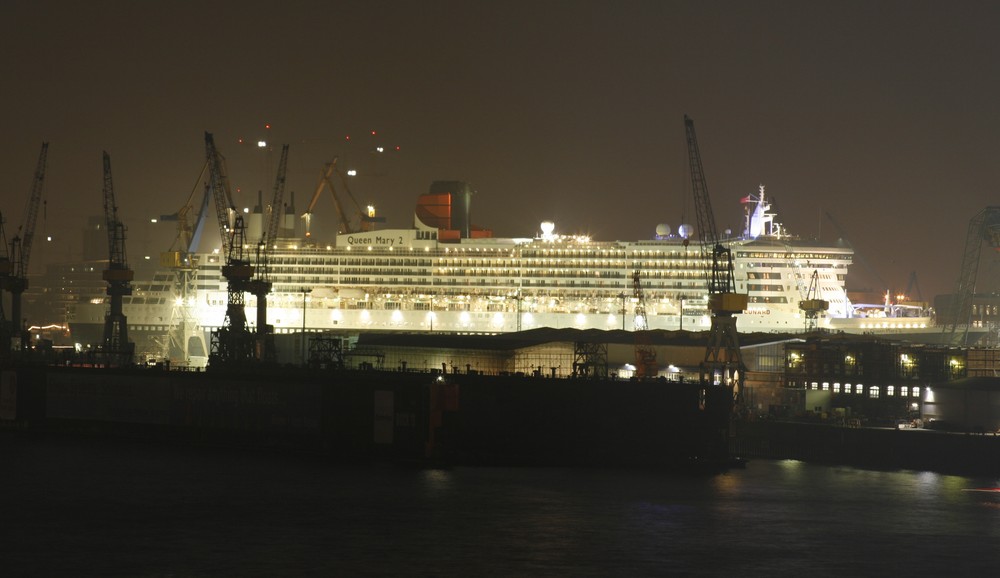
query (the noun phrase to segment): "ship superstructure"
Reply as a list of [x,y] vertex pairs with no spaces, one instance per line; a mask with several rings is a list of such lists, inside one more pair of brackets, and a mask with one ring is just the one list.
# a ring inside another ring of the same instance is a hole
[[[268,262],[274,290],[268,299],[268,321],[278,333],[306,331],[392,331],[468,333],[502,333],[536,328],[633,329],[633,272],[640,270],[649,330],[708,330],[706,264],[697,243],[690,243],[691,226],[680,225],[674,233],[667,225],[658,225],[656,237],[637,241],[597,241],[583,236],[559,234],[551,222],[543,223],[535,236],[520,238],[498,238],[470,224],[468,193],[432,192],[420,197],[412,227],[340,234],[330,245],[316,245],[297,238],[279,238]],[[857,318],[844,288],[854,251],[848,246],[805,241],[788,235],[776,220],[762,188],[743,200],[747,218],[742,233],[722,239],[734,256],[736,291],[748,294],[748,309],[737,317],[740,332],[802,332],[806,321],[798,305],[813,277],[817,280],[815,294],[829,303],[829,309],[816,320],[818,328],[859,332],[911,331],[929,328],[928,316],[892,317],[892,310]],[[136,283],[132,298],[126,298],[125,309],[136,342],[147,336],[141,350],[156,357],[171,329],[172,309],[177,301],[169,273],[162,273],[151,283]],[[199,255],[195,295],[186,297],[186,308],[204,332],[223,325],[227,295],[220,254]],[[70,323],[76,340],[86,346],[90,327],[101,324],[106,306],[98,298],[73,305]],[[247,318],[255,319],[256,299],[247,295]],[[252,239],[255,222],[251,214],[248,237]]]

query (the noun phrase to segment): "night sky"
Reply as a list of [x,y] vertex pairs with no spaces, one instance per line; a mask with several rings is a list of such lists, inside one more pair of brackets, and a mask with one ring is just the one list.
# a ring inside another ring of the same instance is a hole
[[[253,206],[259,189],[269,197],[280,144],[291,144],[287,189],[303,212],[325,162],[336,156],[361,172],[352,185],[359,200],[374,202],[391,227],[409,227],[416,198],[435,180],[468,180],[476,190],[474,221],[501,236],[531,236],[541,220],[554,220],[560,233],[588,233],[599,240],[649,239],[658,223],[694,222],[682,115],[694,118],[718,228],[740,226],[740,198],[765,184],[788,231],[804,237],[849,238],[858,253],[851,286],[904,289],[914,271],[924,300],[954,289],[970,218],[996,200],[1000,172],[1000,4],[982,1],[816,2],[526,1],[186,2],[4,0],[0,5],[3,132],[0,141],[1,211],[10,238],[21,220],[41,142],[50,141],[45,212],[35,234],[53,234],[53,241],[36,240],[31,266],[77,257],[85,216],[102,212],[101,150],[110,152],[120,213],[129,227],[129,260],[167,249],[174,235],[169,225],[148,223],[150,218],[178,210],[191,190],[204,160],[203,131],[210,131],[228,161],[237,204]],[[335,211],[328,196],[318,202],[314,227],[320,239],[332,239]],[[997,259],[990,255],[981,268],[979,291],[997,288]],[[265,138],[271,150],[256,147]]]

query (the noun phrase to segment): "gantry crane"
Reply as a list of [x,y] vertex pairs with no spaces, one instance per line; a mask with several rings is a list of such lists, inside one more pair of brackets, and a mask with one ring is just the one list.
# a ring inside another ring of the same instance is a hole
[[658,374],[657,356],[656,351],[651,342],[644,297],[641,285],[641,271],[637,268],[633,273],[633,296],[636,302],[634,311],[635,351],[636,378],[655,378]]
[[[8,261],[9,273],[0,279],[3,284],[3,288],[11,293],[11,314],[9,339],[16,341],[9,345],[21,352],[27,349],[29,340],[23,325],[21,298],[28,285],[27,275],[38,212],[40,206],[46,167],[48,143],[43,141],[41,148],[24,219],[16,235],[11,239]],[[2,345],[7,348],[7,342]]]
[[285,183],[289,145],[283,145],[278,167],[271,204],[268,208],[268,217],[263,236],[257,246],[255,275],[249,284],[249,290],[256,298],[257,308],[256,325],[257,323],[255,356],[258,361],[273,361],[275,356],[273,340],[273,326],[267,324],[267,297],[273,287],[269,277],[268,257],[277,240]]
[[735,314],[745,311],[748,301],[747,295],[736,293],[732,256],[729,248],[723,245],[717,231],[697,141],[693,120],[685,114],[684,118],[689,157],[690,171],[696,211],[698,230],[701,240],[702,258],[708,262],[708,303],[711,314],[711,323],[708,343],[704,360],[701,366],[701,384],[722,385],[731,388],[735,401],[741,401],[745,368],[740,349]]
[[[336,157],[325,166],[311,201],[302,217],[305,223],[305,236],[307,240],[312,237],[310,226],[313,210],[324,189],[328,187],[334,201],[340,223],[338,233],[354,233],[374,230],[375,223],[384,222],[385,218],[376,216],[374,207],[369,205],[363,210],[348,186],[347,177],[337,167],[338,158]],[[355,208],[358,221],[356,226],[352,221],[352,216],[347,214],[337,194],[336,189],[330,177],[336,174],[342,186]]]
[[958,282],[951,309],[943,325],[944,339],[954,345],[967,345],[969,328],[972,321],[973,304],[983,241],[989,242],[993,248],[1000,249],[1000,206],[990,206],[979,212],[970,220]]
[[[245,293],[249,290],[254,268],[246,257],[246,229],[242,216],[236,212],[232,199],[224,158],[217,150],[211,133],[205,132],[206,156],[209,163],[209,180],[215,203],[225,262],[222,268],[222,273],[227,282],[227,308],[223,326],[213,333],[209,363],[227,366],[243,363],[254,358],[254,337],[248,329],[245,308]],[[230,216],[234,217],[230,225]]]
[[128,338],[127,319],[123,312],[123,296],[132,295],[131,282],[133,278],[133,271],[128,267],[125,244],[125,226],[118,217],[111,170],[110,157],[106,151],[103,154],[103,165],[104,183],[103,190],[105,221],[108,240],[109,258],[108,266],[103,272],[103,279],[108,282],[107,294],[110,298],[110,307],[105,319],[102,355],[105,367],[119,367],[133,364],[134,345]]

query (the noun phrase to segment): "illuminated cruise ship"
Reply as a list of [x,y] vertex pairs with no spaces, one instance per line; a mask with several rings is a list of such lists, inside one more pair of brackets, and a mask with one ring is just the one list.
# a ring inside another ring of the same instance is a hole
[[[708,330],[706,271],[710,266],[690,225],[659,225],[650,239],[635,241],[597,241],[586,237],[560,234],[552,222],[542,223],[536,235],[522,238],[497,238],[470,223],[471,190],[463,183],[437,183],[418,200],[412,228],[377,230],[337,235],[335,244],[318,246],[293,238],[279,239],[268,260],[273,291],[268,300],[268,321],[277,333],[386,331],[470,333],[501,333],[538,328],[633,329],[635,306],[633,275],[638,270],[649,330]],[[928,330],[931,322],[925,311],[897,308],[888,303],[861,310],[849,302],[844,286],[853,255],[851,247],[804,241],[787,234],[774,215],[763,189],[743,199],[746,223],[742,232],[724,240],[734,256],[737,291],[748,293],[749,308],[737,317],[740,332],[802,332],[807,323],[799,302],[808,298],[827,302],[830,308],[817,314],[816,328],[854,332],[918,332]],[[223,324],[227,300],[226,282],[221,273],[224,258],[217,254],[197,255],[194,279],[186,296],[179,293],[176,271],[159,272],[151,282],[135,282],[132,297],[125,297],[124,309],[138,352],[155,358],[164,356],[168,334],[182,324],[203,336]],[[85,346],[99,342],[107,306],[102,296],[71,306],[70,325],[75,341]],[[249,215],[247,239],[260,238],[261,217]],[[246,295],[247,319],[255,320],[256,298]],[[204,350],[204,340],[186,355],[195,356]]]

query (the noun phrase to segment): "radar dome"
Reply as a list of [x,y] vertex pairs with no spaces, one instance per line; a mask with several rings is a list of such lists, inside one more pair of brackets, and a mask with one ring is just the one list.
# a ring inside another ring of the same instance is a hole
[[666,237],[670,235],[671,231],[671,227],[666,224],[658,224],[655,230],[657,237]]
[[693,227],[688,224],[683,224],[678,227],[678,233],[682,238],[686,239],[690,237],[693,233]]
[[540,226],[543,234],[547,236],[552,235],[554,230],[555,226],[554,222],[548,221],[543,221]]

